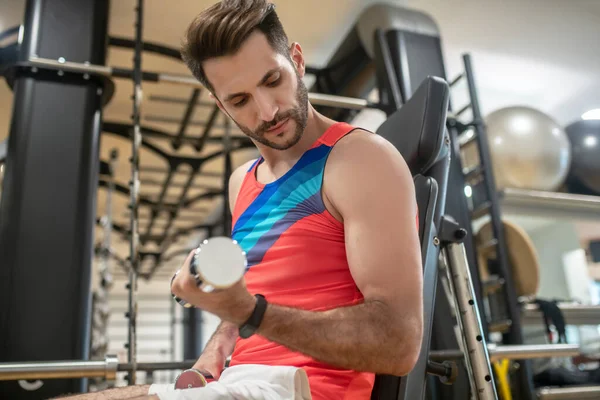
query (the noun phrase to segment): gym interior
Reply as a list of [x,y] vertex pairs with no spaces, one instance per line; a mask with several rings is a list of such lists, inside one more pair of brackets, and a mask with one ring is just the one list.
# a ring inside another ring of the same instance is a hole
[[[399,121],[411,121],[434,131],[433,160],[447,168],[414,167],[417,174],[438,181],[437,206],[423,240],[426,339],[416,368],[406,377],[380,377],[372,399],[600,399],[600,23],[600,1],[353,0],[273,0],[290,39],[301,43],[307,62],[305,81],[311,103],[326,116],[369,129],[396,143],[398,135],[425,135],[424,130]],[[220,320],[198,309],[181,307],[172,297],[168,284],[190,251],[211,237],[229,236],[232,214],[227,204],[229,174],[237,167],[257,157],[257,150],[238,127],[227,118],[182,62],[179,50],[185,25],[213,0],[113,0],[2,0],[0,12],[0,399],[39,399],[143,383],[170,383],[197,359]],[[438,101],[444,109],[431,116],[423,106]]]

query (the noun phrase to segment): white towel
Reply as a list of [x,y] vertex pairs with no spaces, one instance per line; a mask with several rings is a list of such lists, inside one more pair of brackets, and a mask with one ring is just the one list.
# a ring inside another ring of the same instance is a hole
[[151,386],[148,394],[155,394],[162,400],[312,400],[307,375],[304,370],[296,367],[256,365],[238,365],[225,369],[219,380],[211,382],[205,387],[176,390],[173,384],[165,385],[155,384]]

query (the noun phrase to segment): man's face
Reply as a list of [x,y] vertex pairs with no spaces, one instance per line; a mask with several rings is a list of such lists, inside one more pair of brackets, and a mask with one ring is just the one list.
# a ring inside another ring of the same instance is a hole
[[[296,144],[302,136],[306,126],[308,109],[308,96],[307,89],[301,79],[304,70],[299,71],[284,55],[278,53],[271,47],[263,34],[255,32],[249,37],[235,55],[208,60],[204,64],[205,73],[212,85],[221,108],[231,117],[243,132],[256,142],[268,147],[279,150],[285,150]],[[304,65],[300,51],[292,51],[292,59],[299,65]]]

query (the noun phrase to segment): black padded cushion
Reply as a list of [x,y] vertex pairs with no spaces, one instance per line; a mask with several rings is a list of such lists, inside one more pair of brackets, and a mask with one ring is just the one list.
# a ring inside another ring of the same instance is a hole
[[441,157],[449,99],[449,86],[445,80],[437,77],[428,77],[419,87],[411,98],[398,110],[393,114],[377,129],[377,133],[392,143],[399,151],[406,161],[413,175],[424,173]]

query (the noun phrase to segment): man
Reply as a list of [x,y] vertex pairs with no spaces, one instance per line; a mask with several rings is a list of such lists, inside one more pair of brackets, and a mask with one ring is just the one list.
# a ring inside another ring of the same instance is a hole
[[[259,159],[241,166],[230,176],[230,203],[233,216],[233,236],[247,253],[249,268],[243,280],[230,288],[210,293],[199,290],[189,272],[190,254],[174,280],[171,289],[174,295],[218,317],[222,320],[195,366],[218,379],[223,371],[226,358],[232,356],[230,366],[253,364],[294,366],[306,371],[312,395],[315,400],[370,399],[375,374],[407,375],[418,359],[422,334],[422,266],[416,219],[415,195],[411,174],[399,152],[387,141],[376,135],[327,118],[315,110],[308,101],[307,90],[302,80],[306,69],[301,45],[290,44],[273,6],[265,0],[223,0],[202,12],[189,26],[182,50],[183,58],[194,75],[210,91],[218,105],[255,144],[260,153]],[[252,318],[250,337],[241,338],[238,330]],[[141,394],[133,388],[124,388],[132,396]]]

